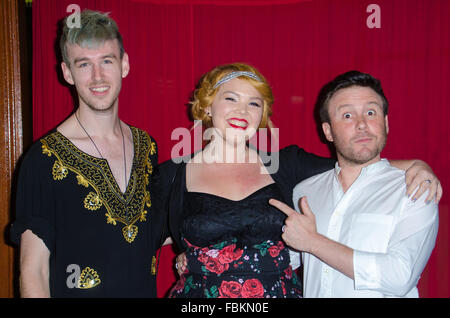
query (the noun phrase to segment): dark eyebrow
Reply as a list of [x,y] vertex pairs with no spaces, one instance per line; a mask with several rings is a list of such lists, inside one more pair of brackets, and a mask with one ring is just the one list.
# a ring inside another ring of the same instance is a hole
[[[89,58],[85,57],[80,57],[82,58],[75,58],[74,63],[75,64],[79,63],[80,62],[89,61]],[[101,59],[111,58],[113,59],[117,59],[117,56],[113,53],[109,54],[107,54],[101,57]]]
[[83,58],[75,58],[74,63],[75,64],[76,64],[83,61],[87,61],[89,59],[85,57],[81,57]]
[[[338,111],[343,108],[346,107],[351,107],[354,105],[352,104],[342,104],[336,107],[338,108],[336,108]],[[381,107],[383,106],[381,105],[376,101],[370,101],[365,104],[366,105],[375,105]]]

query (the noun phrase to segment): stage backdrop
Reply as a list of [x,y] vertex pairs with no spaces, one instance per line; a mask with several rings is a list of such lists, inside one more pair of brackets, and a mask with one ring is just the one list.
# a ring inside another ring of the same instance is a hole
[[[440,204],[440,226],[436,247],[419,283],[420,294],[424,297],[450,297],[449,256],[449,179],[448,150],[450,106],[449,92],[450,88],[450,0],[376,0],[250,1],[238,0],[220,1],[80,0],[34,0],[33,5],[33,109],[34,139],[38,138],[64,120],[73,110],[73,99],[69,90],[63,82],[55,49],[57,30],[57,21],[70,14],[66,12],[68,5],[76,2],[80,7],[109,12],[119,25],[130,60],[131,72],[124,81],[120,99],[120,117],[125,121],[146,131],[158,141],[160,162],[169,159],[172,146],[178,141],[171,141],[171,132],[178,127],[190,127],[186,104],[195,84],[202,74],[218,64],[233,62],[245,62],[254,65],[265,75],[273,87],[275,98],[273,120],[280,129],[280,145],[298,144],[308,151],[327,156],[328,148],[319,140],[313,115],[313,109],[317,94],[322,85],[340,73],[353,69],[368,72],[381,79],[386,94],[390,102],[390,134],[383,155],[388,158],[420,158],[429,163],[441,180],[446,194]],[[158,296],[163,297],[175,280],[173,269],[173,252],[169,246],[162,250],[158,280]]]

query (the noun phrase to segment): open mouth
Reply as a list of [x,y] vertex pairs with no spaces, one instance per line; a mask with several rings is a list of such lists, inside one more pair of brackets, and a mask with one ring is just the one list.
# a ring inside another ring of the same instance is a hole
[[227,119],[227,123],[232,127],[237,129],[241,129],[243,130],[247,129],[248,125],[249,125],[248,121],[244,119],[234,118],[229,118],[231,119]]
[[100,94],[104,94],[108,89],[109,91],[110,86],[101,86],[97,87],[91,87],[89,88],[91,92],[92,91],[95,94],[99,95]]

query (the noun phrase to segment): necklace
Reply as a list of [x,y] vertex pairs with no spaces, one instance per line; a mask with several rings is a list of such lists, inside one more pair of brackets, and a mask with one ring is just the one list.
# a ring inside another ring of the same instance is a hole
[[[124,174],[125,178],[125,192],[127,188],[127,175],[126,170],[127,172],[126,165],[126,161],[125,144],[123,131],[120,122],[119,123],[119,127],[121,132],[123,149]],[[102,159],[104,159],[104,158],[96,144],[92,138],[82,124],[78,117],[77,112],[75,112],[75,116],[79,124],[86,134],[96,149]],[[134,232],[133,231],[130,224],[129,226],[125,227],[127,228],[127,235],[130,240]],[[129,213],[127,204],[125,203],[126,216],[128,220],[129,218]]]
[[[124,136],[122,128],[120,122],[119,123],[119,127],[121,132],[123,149],[123,158],[124,166],[125,186],[125,191],[127,187],[127,177],[126,170],[127,172],[126,165],[126,158],[125,147]],[[96,144],[85,128],[82,124],[78,117],[77,113],[75,111],[75,116],[79,124],[86,134],[96,149],[102,159],[104,159],[104,158]]]

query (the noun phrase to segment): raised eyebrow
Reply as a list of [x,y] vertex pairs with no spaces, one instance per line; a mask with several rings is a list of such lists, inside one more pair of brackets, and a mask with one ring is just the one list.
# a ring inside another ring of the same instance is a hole
[[382,104],[381,106],[378,102],[374,101],[370,101],[372,102],[368,102],[366,105],[368,106],[375,105],[381,108],[382,108]]
[[348,104],[341,104],[343,105],[339,105],[336,110],[339,111],[340,111],[344,108],[348,107],[352,107],[354,105]]

